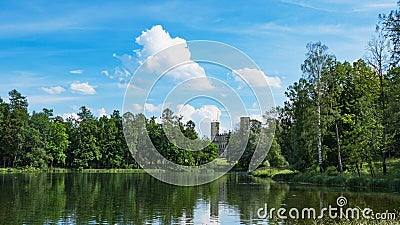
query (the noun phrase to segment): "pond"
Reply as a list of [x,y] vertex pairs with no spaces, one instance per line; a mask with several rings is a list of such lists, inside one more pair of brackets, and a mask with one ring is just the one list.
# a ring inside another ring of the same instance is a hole
[[399,210],[400,202],[400,194],[396,193],[367,190],[353,190],[342,188],[332,188],[274,182],[267,179],[255,178],[243,173],[229,173],[212,183],[193,187],[183,187],[166,184],[155,179],[145,173],[39,173],[35,174],[0,174],[0,224],[273,224],[263,217],[265,205],[270,208],[285,208],[287,217],[289,209],[294,208],[300,209],[308,207],[314,207],[318,213],[321,208],[331,206],[338,207],[337,197],[341,196],[347,199],[346,207],[370,208],[375,212],[381,212]]

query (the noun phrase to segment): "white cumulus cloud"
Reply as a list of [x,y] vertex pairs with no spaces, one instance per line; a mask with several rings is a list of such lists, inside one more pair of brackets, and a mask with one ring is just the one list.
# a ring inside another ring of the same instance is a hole
[[138,104],[133,104],[134,109],[137,111],[142,111],[143,109],[142,105]]
[[[265,87],[269,86],[275,88],[280,88],[282,87],[282,83],[279,77],[278,76],[272,77],[266,76],[263,71],[257,69],[243,68],[244,69],[233,70],[232,72],[237,75],[239,75],[252,87]],[[235,80],[240,81],[244,81],[239,77],[235,77]]]
[[[161,75],[168,71],[165,75],[179,82],[185,80],[192,78],[202,78],[192,82],[190,81],[184,83],[184,87],[197,90],[210,90],[214,88],[212,84],[207,78],[204,68],[190,59],[190,51],[187,47],[187,43],[185,39],[178,37],[173,37],[160,25],[155,25],[150,29],[143,31],[135,40],[136,43],[141,46],[141,49],[135,50],[134,49],[135,55],[124,54],[120,55],[115,52],[112,56],[120,60],[123,65],[110,70],[103,70],[102,73],[103,74],[111,79],[118,79],[118,88],[126,88],[129,81],[137,67],[141,65],[147,60],[145,69],[149,72],[154,72]],[[167,49],[172,46],[176,46],[172,49],[164,51],[160,54],[156,54],[161,51]],[[173,70],[167,71],[173,67]]]
[[73,119],[78,120],[79,118],[79,116],[75,113],[66,113],[59,115],[65,120],[69,119]]
[[199,122],[202,120],[207,119],[211,121],[219,121],[221,113],[221,111],[217,106],[213,105],[205,105],[200,108],[196,109],[196,108],[188,104],[182,105],[184,104],[179,104],[177,107],[177,115],[183,116],[182,117],[182,121],[185,122],[191,120],[195,122]]
[[81,70],[73,70],[69,71],[71,74],[81,74],[85,71]]
[[265,121],[264,117],[262,116],[264,115],[258,114],[251,114],[250,117],[251,119],[260,121],[260,122],[264,123]]
[[107,112],[106,114],[106,109],[104,108],[99,109],[97,111],[99,119],[100,118],[104,116],[108,116]]
[[55,86],[53,87],[42,87],[41,90],[42,90],[49,94],[59,94],[66,91],[63,87],[59,86]]
[[[161,111],[164,105],[162,104],[155,105],[150,103],[145,103],[144,107],[145,111],[150,112],[154,112]],[[135,107],[139,104],[135,104],[134,107]]]
[[144,47],[140,51],[136,51],[137,57],[145,59],[152,55],[153,55],[158,52],[171,46],[173,46],[179,44],[184,44],[187,42],[183,39],[178,37],[172,38],[171,38],[170,34],[166,31],[165,31],[161,25],[155,25],[150,29],[146,31],[143,31],[141,35],[140,36],[136,38],[136,43]]
[[93,95],[91,94],[96,94],[96,90],[95,90],[94,86],[89,85],[88,82],[81,83],[77,82],[75,82],[70,85],[71,92],[75,93],[84,94],[88,94]]
[[269,85],[269,86],[277,88],[281,88],[282,87],[282,83],[279,77],[278,76],[272,77],[266,76],[267,81]]
[[[196,108],[191,105],[187,104],[184,105],[180,103],[177,107],[176,115],[182,116],[182,122],[185,123],[190,120],[196,124],[196,129],[200,136],[200,137],[207,136],[209,137],[210,133],[210,125],[212,121],[220,121],[221,114],[221,110],[217,106],[213,105],[204,105],[200,108]],[[221,132],[229,130],[221,124],[220,131]]]
[[[150,29],[142,32],[140,36],[136,38],[136,43],[142,46],[142,49],[135,51],[139,62],[141,65],[146,59],[146,69],[150,72],[155,72],[158,74],[163,74],[167,71],[166,75],[178,81],[186,80],[192,78],[202,78],[197,80],[195,85],[191,84],[190,80],[187,84],[189,88],[201,89],[212,89],[214,88],[211,83],[207,78],[204,68],[190,59],[191,54],[186,42],[187,41],[179,37],[172,38],[168,32],[164,30],[161,25],[156,25]],[[174,46],[172,49],[166,49],[172,46]],[[165,50],[158,54],[156,54],[162,50]],[[170,70],[173,66],[174,68]]]

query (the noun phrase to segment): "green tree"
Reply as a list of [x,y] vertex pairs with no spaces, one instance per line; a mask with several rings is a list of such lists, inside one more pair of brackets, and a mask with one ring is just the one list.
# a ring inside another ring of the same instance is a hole
[[277,168],[283,168],[288,166],[288,163],[285,158],[282,154],[281,149],[278,143],[276,138],[274,138],[271,144],[269,151],[265,160],[267,161],[267,163],[263,163],[272,167]]
[[48,154],[49,154],[50,165],[48,166],[53,167],[54,165],[59,166],[64,166],[66,162],[66,156],[67,158],[66,152],[70,143],[68,139],[68,134],[66,133],[66,129],[65,124],[60,121],[56,120],[50,124],[50,143],[47,147],[46,149]]
[[24,137],[22,133],[22,128],[28,121],[29,114],[27,109],[28,103],[26,97],[25,97],[15,89],[9,92],[10,108],[10,123],[9,125],[10,133],[6,141],[6,146],[13,156],[12,166],[15,167],[18,163],[20,159],[22,153],[22,146],[24,141]]
[[98,127],[97,122],[95,118],[88,108],[82,106],[78,114],[79,118],[75,121],[79,124],[75,133],[74,132],[75,138],[70,142],[74,142],[75,145],[72,150],[73,162],[72,161],[73,166],[78,167],[82,167],[86,168],[91,167],[98,167],[101,156],[97,135],[98,131]]
[[129,163],[129,159],[136,155],[137,150],[138,136],[139,132],[138,127],[138,125],[136,125],[135,117],[132,113],[128,112],[127,112],[123,114],[122,118],[121,125],[123,128],[123,134],[121,134],[126,144],[125,159],[125,164],[128,165]]
[[[126,164],[124,166],[128,166],[132,157],[128,148],[125,138],[123,128],[123,120],[118,110],[114,110],[112,114],[110,119],[115,125],[117,129],[116,132],[116,139],[115,139],[117,147],[117,155],[121,155],[122,158],[119,160],[121,160],[120,165]],[[118,158],[113,161],[118,162]]]
[[108,168],[116,168],[121,167],[124,163],[124,159],[127,148],[125,140],[123,135],[122,120],[121,116],[119,115],[119,111],[115,110],[110,118],[104,116],[99,119],[99,128],[98,135],[99,143],[102,155],[101,161],[102,165]]
[[1,126],[0,133],[0,155],[3,167],[6,167],[11,165],[11,160],[12,158],[10,146],[10,141],[12,137],[12,133],[11,130],[12,126],[11,121],[11,116],[10,105],[6,103],[0,97],[0,128]]
[[292,136],[291,135],[291,129],[293,125],[293,112],[291,109],[290,111],[291,105],[289,102],[285,102],[285,104],[283,107],[279,107],[279,106],[276,108],[277,114],[276,129],[275,136],[277,143],[281,149],[282,154],[289,165],[295,164],[296,160],[293,155],[294,150],[291,145]]
[[211,143],[205,147],[205,148],[198,152],[195,165],[198,166],[205,164],[214,160],[219,157],[219,150],[217,145],[212,143]]
[[45,138],[46,134],[41,133],[40,129],[37,128],[37,125],[42,123],[41,118],[39,118],[38,114],[34,113],[30,119],[28,123],[24,123],[19,134],[21,139],[20,145],[22,154],[21,153],[19,164],[21,166],[26,166],[38,168],[43,168],[41,169],[47,168],[47,163],[49,156],[46,152],[45,147],[48,144]]
[[400,156],[400,108],[400,68],[396,68],[389,71],[387,77],[388,83],[388,87],[386,91],[387,101],[387,106],[385,115],[387,116],[385,127],[386,127],[387,133],[388,149],[392,152],[398,157]]
[[315,153],[317,146],[318,139],[317,136],[318,125],[317,120],[318,116],[315,103],[310,93],[311,84],[302,78],[289,87],[286,93],[288,99],[285,103],[285,109],[289,111],[291,115],[290,119],[292,124],[290,126],[290,133],[286,135],[290,136],[290,152],[286,151],[286,153],[291,153],[287,157],[289,162],[293,168],[300,171],[304,171],[314,167],[318,161],[316,160]]
[[356,164],[356,168],[358,169],[358,163],[363,162],[368,162],[372,176],[374,172],[372,161],[375,157],[380,145],[382,144],[382,136],[381,113],[379,101],[379,94],[380,90],[379,85],[379,79],[367,64],[362,59],[353,64],[353,68],[348,72],[343,85],[343,99],[344,104],[342,117],[345,128],[343,140],[344,148],[349,158],[349,163]]
[[[399,31],[400,23],[400,13],[399,9],[395,9],[397,10],[393,10],[388,14],[380,14],[379,17],[381,28],[378,28],[383,30],[385,36],[389,38],[391,47],[390,50],[390,55],[391,53],[390,60],[390,64],[392,68],[395,68],[399,66],[400,58],[400,29]],[[400,3],[398,1],[398,7],[400,7]]]
[[66,135],[64,124],[58,121],[52,121],[53,111],[48,109],[43,109],[43,112],[38,113],[34,112],[30,117],[28,123],[24,124],[21,135],[23,140],[22,147],[24,155],[22,157],[23,161],[23,165],[26,165],[34,167],[45,168],[48,166],[53,167],[54,163],[57,165],[64,165],[66,156],[65,151],[69,145],[67,133]]
[[322,148],[321,113],[321,98],[323,86],[321,79],[323,75],[323,71],[325,70],[329,63],[335,57],[327,53],[328,47],[319,42],[307,44],[307,51],[306,58],[304,62],[301,66],[301,68],[305,78],[312,84],[311,88],[311,93],[312,97],[316,103],[317,107],[317,118],[318,124],[317,129],[318,151],[318,162],[321,174],[324,171],[322,163],[323,163],[322,152]]
[[372,39],[368,44],[368,56],[366,57],[366,61],[375,71],[376,75],[379,79],[379,86],[380,88],[379,99],[381,110],[381,120],[383,128],[383,135],[382,133],[383,139],[381,147],[380,145],[380,150],[382,153],[383,169],[383,173],[386,174],[387,167],[386,164],[386,160],[387,144],[386,146],[387,138],[387,131],[386,126],[387,122],[386,120],[388,116],[386,113],[386,99],[385,92],[386,92],[385,88],[386,82],[387,84],[385,73],[388,67],[388,60],[387,51],[389,46],[388,41],[384,35],[383,30],[379,27],[377,27],[377,36]]
[[[326,127],[324,137],[325,141],[323,143],[328,154],[335,156],[333,161],[333,165],[336,165],[339,172],[342,173],[343,171],[343,167],[341,149],[341,139],[340,137],[342,132],[341,127],[341,118],[342,106],[340,98],[343,90],[342,86],[343,86],[346,69],[349,68],[347,63],[343,64],[336,61],[329,61],[327,66],[323,72],[322,80],[323,86],[322,98],[322,102],[324,110],[322,111],[323,119],[323,126]],[[327,160],[327,164],[329,167],[330,163],[329,156]]]

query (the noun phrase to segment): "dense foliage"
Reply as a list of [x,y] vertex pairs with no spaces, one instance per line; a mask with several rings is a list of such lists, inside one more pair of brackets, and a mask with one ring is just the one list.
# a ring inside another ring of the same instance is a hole
[[374,162],[381,161],[381,169],[383,174],[387,173],[386,158],[400,156],[400,116],[400,71],[398,66],[400,55],[399,47],[400,33],[398,27],[400,23],[400,11],[395,10],[387,15],[381,15],[376,37],[368,44],[368,53],[365,60],[361,59],[352,63],[346,62],[339,62],[334,55],[328,53],[328,48],[320,42],[308,44],[306,58],[302,67],[303,75],[299,80],[289,87],[286,93],[287,100],[282,107],[278,107],[278,114],[277,140],[283,154],[293,169],[301,171],[310,171],[318,168],[322,172],[327,168],[333,166],[340,172],[347,170],[359,173],[363,162],[367,162],[371,176],[375,176],[375,167]]
[[[176,117],[169,109],[165,110],[162,119],[164,123],[157,123],[154,117],[147,119],[141,114],[135,115],[128,113],[122,116],[115,110],[112,115],[96,118],[87,107],[81,107],[77,118],[71,117],[65,120],[61,117],[53,115],[53,110],[45,109],[40,113],[34,112],[29,116],[27,109],[28,105],[27,98],[16,90],[12,90],[9,94],[9,104],[0,99],[0,155],[1,167],[30,167],[41,168],[56,167],[79,168],[127,168],[138,167],[132,156],[136,153],[136,147],[141,140],[135,124],[138,120],[144,118],[147,132],[151,138],[152,143],[163,156],[178,164],[191,166],[204,164],[218,157],[219,151],[215,144],[210,144],[200,151],[191,151],[180,148],[170,141],[166,135],[163,126],[170,124],[183,133],[185,137],[193,140],[198,138],[193,121],[189,121],[185,124],[181,124],[181,118]],[[125,140],[123,126],[125,122],[126,132],[137,132],[128,136],[132,139]],[[127,143],[132,144],[130,152]],[[199,143],[207,140],[199,140]],[[140,159],[140,155],[135,157]]]

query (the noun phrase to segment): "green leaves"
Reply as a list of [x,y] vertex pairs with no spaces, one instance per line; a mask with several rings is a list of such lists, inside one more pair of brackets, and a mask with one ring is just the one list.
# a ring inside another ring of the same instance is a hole
[[[318,133],[321,132],[321,154],[324,167],[331,166],[341,167],[343,157],[344,166],[362,162],[369,162],[380,158],[380,148],[383,144],[383,129],[382,122],[383,114],[381,107],[380,81],[375,72],[362,59],[351,64],[347,62],[341,63],[336,61],[333,57],[326,54],[327,48],[317,42],[316,44],[307,46],[310,51],[302,67],[305,76],[288,88],[286,95],[289,100],[285,102],[285,107],[280,109],[278,136],[278,143],[283,147],[282,151],[292,167],[297,170],[303,171],[316,168]],[[343,153],[339,152],[342,146]]]

